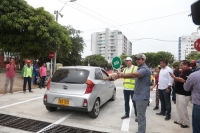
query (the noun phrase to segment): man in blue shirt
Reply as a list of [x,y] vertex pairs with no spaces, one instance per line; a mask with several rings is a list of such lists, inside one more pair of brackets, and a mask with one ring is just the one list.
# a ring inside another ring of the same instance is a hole
[[34,63],[33,70],[34,77],[33,84],[36,85],[37,83],[37,78],[39,75],[39,66],[37,62],[35,65]]
[[145,64],[146,58],[147,57],[143,54],[137,54],[135,58],[138,68],[136,72],[126,74],[118,73],[118,75],[114,75],[113,77],[114,79],[121,78],[136,78],[135,93],[134,91],[133,99],[136,103],[137,112],[138,124],[138,132],[136,133],[145,133],[146,131],[146,110],[149,102],[150,94],[150,83],[151,73],[149,67]]

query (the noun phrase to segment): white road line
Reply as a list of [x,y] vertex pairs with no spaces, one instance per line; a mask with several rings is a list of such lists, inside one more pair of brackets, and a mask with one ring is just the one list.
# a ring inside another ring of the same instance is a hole
[[128,132],[129,131],[129,127],[131,115],[133,105],[132,100],[132,98],[129,102],[130,107],[130,111],[129,118],[128,119],[124,119],[121,127],[121,131],[127,131]]
[[59,124],[65,120],[66,119],[70,117],[73,113],[73,112],[69,114],[60,119],[54,123],[49,125],[49,126],[46,127],[37,132],[38,133],[40,133],[48,129],[50,129],[54,127],[55,125]]
[[152,100],[151,97],[149,101],[151,104]]
[[44,97],[42,96],[43,97],[39,97],[27,100],[15,103],[8,105],[0,107],[0,109],[6,108],[12,106],[24,103],[31,101],[33,101]]
[[[127,131],[128,132],[129,131],[129,127],[130,123],[131,113],[130,114],[128,119],[124,119],[122,123],[121,130],[122,131]],[[133,104],[131,99],[129,102],[130,108],[130,112],[133,112],[132,111]],[[152,100],[151,97],[149,101],[150,101],[151,104]]]

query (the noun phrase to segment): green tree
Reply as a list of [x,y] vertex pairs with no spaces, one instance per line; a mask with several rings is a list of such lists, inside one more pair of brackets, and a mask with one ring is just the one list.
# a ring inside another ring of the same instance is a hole
[[[59,62],[66,66],[75,65],[82,65],[83,61],[82,63],[82,54],[85,46],[86,46],[82,37],[80,36],[81,32],[82,31],[78,30],[75,29],[71,26],[64,26],[63,28],[67,29],[69,31],[70,35],[70,39],[72,43],[72,48],[70,52],[70,54],[66,53],[60,54],[62,55],[66,55],[64,56],[58,56],[58,62]],[[67,48],[62,48],[65,49]]]
[[103,56],[99,55],[92,55],[85,57],[85,58],[83,62],[84,65],[87,66],[89,62],[90,66],[92,66],[105,67],[109,66],[107,60],[105,60],[105,58]]
[[71,50],[71,44],[68,30],[64,29],[61,25],[56,22],[54,16],[49,13],[42,8],[38,8],[36,9],[30,6],[23,0],[1,0],[0,3],[0,41],[0,47],[3,51],[15,53],[19,53],[21,57],[26,58],[34,58],[47,57],[50,51],[58,51],[58,56],[64,55],[66,58],[66,53],[69,53]]
[[156,53],[154,58],[155,62],[155,66],[159,65],[160,64],[160,60],[165,59],[170,63],[168,64],[172,64],[174,61],[174,55],[173,55],[169,52],[161,51]]
[[146,52],[148,53],[144,53],[146,57],[147,58],[146,63],[149,67],[156,67],[158,65],[156,59],[156,53],[152,52]]
[[180,62],[175,62],[171,65],[174,67],[177,65],[180,66]]
[[197,60],[200,59],[200,52],[191,52],[191,53],[187,55],[186,59],[189,61],[193,60]]
[[120,55],[120,59],[121,59],[123,67],[124,66],[126,66],[125,59],[129,56],[127,55],[123,53],[123,54]]

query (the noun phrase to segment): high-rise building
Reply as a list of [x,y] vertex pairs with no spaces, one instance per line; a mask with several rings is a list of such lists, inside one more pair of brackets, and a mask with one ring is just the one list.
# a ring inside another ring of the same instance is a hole
[[190,35],[184,36],[179,37],[178,52],[178,59],[179,61],[184,60],[186,59],[187,55],[191,53],[192,52],[198,51],[194,48],[194,43],[199,37],[200,39],[200,37],[197,32],[195,32]]
[[124,53],[125,54],[129,56],[133,55],[132,54],[132,44],[121,31],[117,30],[112,31],[108,28],[104,30],[106,31],[100,32],[96,32],[92,34],[91,39],[91,46],[92,54],[99,54],[104,57],[110,63],[115,56],[119,56]]

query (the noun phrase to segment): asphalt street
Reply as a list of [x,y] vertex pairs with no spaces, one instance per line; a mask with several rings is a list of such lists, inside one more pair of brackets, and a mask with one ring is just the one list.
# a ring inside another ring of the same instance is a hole
[[[132,109],[130,118],[122,121],[120,117],[124,115],[124,109],[123,86],[123,80],[116,80],[115,84],[117,88],[117,93],[116,100],[107,102],[103,107],[102,105],[98,118],[94,119],[90,118],[87,113],[76,111],[71,110],[59,109],[55,112],[48,112],[43,104],[43,95],[46,89],[33,89],[34,93],[27,93],[25,94],[21,92],[17,92],[13,94],[0,95],[0,113],[5,114],[26,118],[48,122],[58,124],[87,129],[100,131],[116,133],[136,133],[138,124],[135,122],[135,118],[133,109]],[[192,127],[184,129],[178,125],[174,124],[174,120],[176,120],[176,110],[175,105],[176,104],[172,103],[172,116],[171,120],[167,121],[164,120],[164,116],[157,116],[156,113],[160,110],[154,111],[153,109],[155,105],[155,90],[151,92],[151,100],[150,106],[148,106],[146,114],[147,118],[147,133],[192,133]],[[26,131],[19,130],[2,126],[0,126],[0,133],[26,133]],[[189,114],[189,118],[191,119],[192,109],[192,104],[190,103],[188,107]]]

